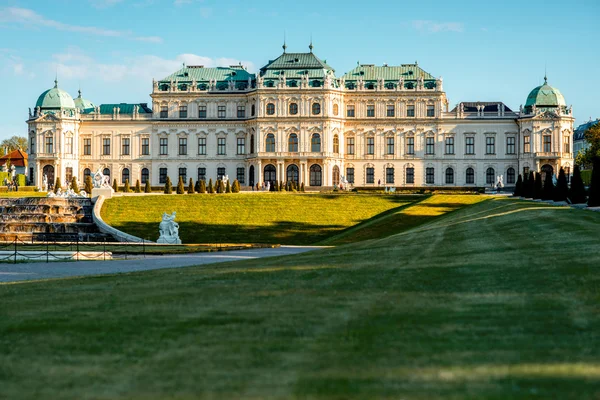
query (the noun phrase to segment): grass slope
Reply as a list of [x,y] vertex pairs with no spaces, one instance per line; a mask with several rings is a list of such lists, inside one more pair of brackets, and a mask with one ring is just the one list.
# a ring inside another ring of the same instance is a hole
[[442,216],[436,220],[394,236],[292,257],[256,260],[205,267],[0,286],[0,397],[14,399],[195,399],[199,398],[292,399],[399,399],[592,399],[600,397],[600,251],[600,213],[508,200],[488,200]]
[[254,194],[222,195],[172,195],[115,197],[105,202],[102,211],[102,217],[108,224],[128,233],[155,241],[158,236],[158,226],[163,212],[177,211],[177,221],[180,226],[179,232],[183,243],[272,243],[302,245],[315,243],[344,229],[388,210],[405,205],[419,198],[418,196],[354,195],[289,194],[284,193],[258,193]]

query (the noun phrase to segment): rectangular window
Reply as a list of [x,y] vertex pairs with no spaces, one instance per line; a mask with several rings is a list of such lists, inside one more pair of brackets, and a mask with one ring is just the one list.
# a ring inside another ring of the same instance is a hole
[[178,175],[183,181],[185,185],[187,182],[187,168],[183,167],[179,168],[179,175]]
[[49,154],[52,154],[53,152],[53,137],[46,137],[45,140],[45,152]]
[[206,155],[206,138],[202,137],[198,138],[198,155]]
[[430,167],[426,168],[426,184],[434,184],[434,169],[435,168]]
[[349,137],[348,139],[347,137],[347,154],[350,155],[354,155],[355,153],[355,140],[353,137]]
[[408,168],[406,168],[406,183],[409,184],[414,184],[414,168],[410,167]]
[[130,153],[130,139],[128,138],[122,138],[122,155],[129,155]]
[[202,105],[198,107],[198,118],[204,119],[207,118],[207,107],[203,105]]
[[245,184],[245,168],[241,167],[238,167],[237,170],[236,174],[236,178],[241,186]]
[[389,117],[394,117],[395,115],[395,106],[393,105],[387,105],[386,116]]
[[206,168],[204,167],[199,167],[198,170],[198,181],[204,180],[205,182],[206,180]]
[[507,137],[506,152],[506,154],[515,154],[516,150],[516,141],[515,137]]
[[414,137],[407,137],[406,140],[406,154],[410,155],[414,155]]
[[563,141],[563,152],[566,153],[571,153],[570,142],[570,137],[568,136],[564,136]]
[[370,167],[368,168],[366,168],[366,183],[374,183],[374,168]]
[[387,137],[386,140],[386,154],[389,155],[393,155],[394,153],[394,137]]
[[187,155],[187,138],[179,138],[179,150],[178,154],[181,155]]
[[486,154],[491,155],[495,154],[495,138],[493,137],[486,137]]
[[530,153],[531,151],[530,137],[529,135],[525,135],[524,138],[524,147],[523,149],[524,153]]
[[159,145],[159,155],[168,155],[168,138],[160,138]]
[[226,118],[226,106],[223,106],[219,105],[218,108],[218,118]]
[[414,117],[415,115],[415,106],[413,105],[407,105],[407,112],[406,116],[409,117]]
[[245,106],[238,106],[237,109],[237,118],[245,118]]
[[65,140],[65,154],[72,154],[73,152],[73,138],[71,137],[66,137]]
[[427,105],[426,112],[426,116],[429,117],[434,117],[435,115],[435,109],[433,105]]
[[474,137],[470,137],[472,136],[465,138],[466,147],[465,148],[465,154],[469,155],[473,155],[475,154],[475,150]]
[[226,153],[226,139],[224,138],[218,138],[218,142],[217,155],[225,155]]
[[168,106],[161,106],[160,109],[160,118],[168,118]]
[[549,135],[544,135],[543,138],[543,151],[546,153],[548,153],[552,151],[551,148],[551,136]]
[[353,105],[348,105],[347,108],[347,117],[355,117],[355,106]]
[[368,137],[367,140],[367,154],[369,155],[373,155],[374,153],[374,137]]
[[30,152],[32,155],[35,151],[34,150],[35,138],[33,137],[31,137],[30,144]]
[[187,118],[188,114],[188,112],[187,105],[181,105],[179,108],[179,118]]
[[454,154],[454,137],[446,137],[445,144],[445,154],[449,154],[450,155]]
[[367,117],[375,117],[375,106],[373,105],[367,105]]
[[83,139],[84,146],[83,147],[83,151],[84,155],[91,155],[91,138],[87,138]]
[[240,155],[244,155],[245,153],[245,138],[237,138],[237,154]]
[[432,155],[435,153],[434,149],[435,143],[434,145],[435,138],[433,137],[427,137],[426,140],[426,154],[428,155]]
[[354,184],[355,179],[354,176],[354,168],[346,168],[346,178],[349,184]]
[[149,138],[142,138],[141,141],[141,154],[144,155],[148,155],[150,154],[149,149]]
[[102,154],[105,155],[110,155],[110,138],[103,138],[103,150]]
[[389,184],[393,184],[394,182],[394,168],[386,168],[386,183]]
[[226,171],[224,167],[221,167],[217,168],[217,179],[222,180],[222,179],[225,175]]
[[159,183],[162,184],[166,183],[167,173],[167,168],[160,168],[159,171]]

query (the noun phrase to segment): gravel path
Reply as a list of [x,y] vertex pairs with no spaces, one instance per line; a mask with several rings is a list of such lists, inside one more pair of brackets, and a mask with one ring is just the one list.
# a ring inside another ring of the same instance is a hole
[[121,273],[167,268],[173,268],[249,259],[297,254],[323,248],[314,246],[282,246],[278,248],[273,248],[197,253],[177,255],[146,256],[146,258],[140,258],[125,260],[99,261],[84,261],[41,263],[0,264],[0,282],[10,282],[79,276]]

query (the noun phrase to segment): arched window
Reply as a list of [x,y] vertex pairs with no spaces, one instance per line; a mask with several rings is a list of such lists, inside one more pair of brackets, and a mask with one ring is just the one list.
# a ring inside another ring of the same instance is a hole
[[449,167],[446,170],[445,179],[445,183],[448,184],[454,184],[454,173],[453,168]]
[[339,186],[340,180],[340,171],[338,166],[337,165],[333,167],[332,174],[332,182],[334,186]]
[[475,178],[474,169],[469,167],[466,171],[466,184],[474,184],[475,182]]
[[507,184],[515,184],[515,171],[513,167],[507,169],[507,181],[506,179]]
[[255,151],[255,146],[254,135],[252,134],[250,138],[250,152],[252,155]]
[[275,105],[272,103],[268,103],[266,107],[266,114],[269,115],[274,115],[275,111]]
[[339,107],[338,104],[334,104],[333,107],[333,113],[336,117],[337,116],[339,111]]
[[91,176],[91,170],[89,168],[85,168],[83,173],[84,177],[84,180],[87,179],[88,176]]
[[294,182],[298,185],[299,175],[299,170],[298,166],[294,164],[290,164],[287,168],[286,172],[286,176],[287,182]]
[[321,150],[321,140],[320,135],[315,133],[315,134],[312,135],[311,142],[311,152],[320,152]]
[[147,168],[143,168],[141,171],[141,183],[144,184],[149,180],[149,171]]
[[264,181],[266,182],[270,182],[272,187],[273,186],[277,179],[275,166],[271,164],[269,164],[265,166],[264,171]]
[[315,164],[310,167],[310,186],[321,186],[322,184],[322,170],[320,165],[316,164]]
[[490,167],[486,171],[486,184],[490,185],[493,184],[494,184],[495,174],[495,173],[494,169]]
[[128,168],[124,168],[122,172],[122,184],[125,184],[126,181],[129,181],[131,184],[130,179],[130,172]]
[[298,137],[295,133],[291,133],[293,134],[290,134],[288,142],[288,151],[291,152],[298,152]]
[[275,152],[275,139],[274,134],[268,134],[266,138],[266,143],[265,141],[266,146],[265,151],[268,152]]
[[296,115],[298,112],[298,107],[297,103],[291,103],[289,106],[289,114],[292,115]]
[[312,106],[312,114],[315,115],[319,115],[321,112],[321,107],[319,103],[313,103]]
[[254,104],[252,104],[251,109],[251,116],[255,116],[255,110],[256,108]]
[[110,169],[108,168],[104,168],[103,171],[103,175],[111,177],[110,176]]
[[337,134],[335,134],[333,140],[333,153],[338,154],[339,152],[339,138]]

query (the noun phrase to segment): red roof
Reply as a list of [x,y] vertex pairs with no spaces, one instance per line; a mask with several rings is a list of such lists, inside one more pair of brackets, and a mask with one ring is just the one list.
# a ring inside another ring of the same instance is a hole
[[17,167],[27,167],[28,154],[19,149],[16,150],[14,150],[6,155],[0,157],[0,165],[4,165],[8,159],[11,164]]

